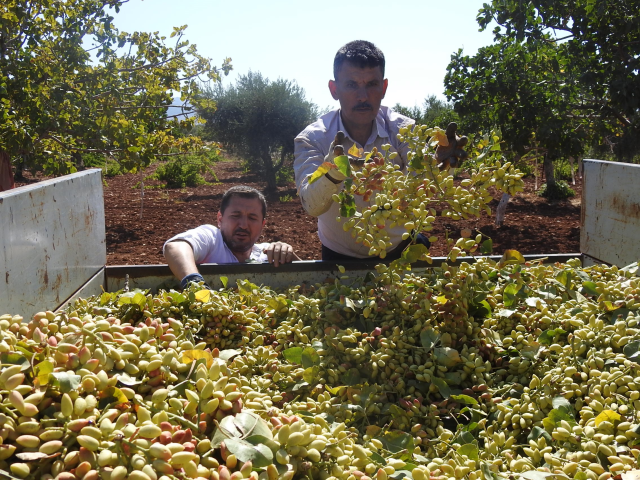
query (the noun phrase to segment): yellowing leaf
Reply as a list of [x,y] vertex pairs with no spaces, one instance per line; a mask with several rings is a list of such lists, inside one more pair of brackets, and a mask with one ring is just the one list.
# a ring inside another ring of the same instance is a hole
[[326,174],[331,169],[338,168],[333,163],[327,162],[322,163],[310,177],[308,181],[309,184],[313,183]]
[[436,145],[437,144],[441,146],[449,146],[449,142],[447,137],[444,131],[442,130],[436,130],[434,132],[430,142],[432,146]]
[[347,153],[351,156],[354,157],[359,158],[363,155],[364,151],[364,149],[362,148],[358,148],[354,143]]
[[596,427],[600,425],[603,421],[608,421],[612,423],[621,419],[621,416],[616,412],[612,410],[603,410],[595,419],[595,423]]
[[447,303],[448,301],[446,297],[447,296],[440,295],[442,296],[438,296],[436,299],[437,302],[443,305]]
[[203,289],[195,293],[195,297],[197,301],[199,301],[203,303],[205,303],[209,301],[211,296],[211,291],[207,289]]
[[206,361],[207,368],[210,368],[213,362],[213,357],[210,352],[202,350],[192,349],[194,350],[186,350],[182,352],[182,363],[188,364],[194,361],[201,359],[205,359]]
[[128,403],[129,401],[125,394],[119,388],[115,387],[108,387],[103,393],[102,391],[101,397],[104,398],[112,397],[116,399],[118,403]]
[[501,268],[506,265],[511,264],[525,263],[524,257],[516,250],[506,250],[503,255],[503,256],[499,262],[498,266]]
[[46,360],[36,365],[38,383],[41,385],[47,385],[49,380],[50,374],[53,372],[54,368],[53,364],[49,361]]

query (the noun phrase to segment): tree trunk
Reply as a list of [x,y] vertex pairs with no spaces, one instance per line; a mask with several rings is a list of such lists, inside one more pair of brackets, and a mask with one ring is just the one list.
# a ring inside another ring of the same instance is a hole
[[547,189],[548,190],[550,189],[555,190],[556,187],[556,183],[553,166],[553,162],[548,154],[545,154],[544,161],[544,172]]
[[499,227],[503,224],[504,220],[504,216],[506,211],[507,205],[511,197],[508,193],[503,193],[502,197],[496,210],[496,214],[495,225]]
[[9,190],[15,188],[15,184],[9,154],[3,151],[0,151],[0,192],[2,191]]
[[267,185],[267,191],[273,192],[277,190],[276,175],[276,170],[274,167],[273,160],[270,154],[267,152],[262,155],[262,158],[265,170]]

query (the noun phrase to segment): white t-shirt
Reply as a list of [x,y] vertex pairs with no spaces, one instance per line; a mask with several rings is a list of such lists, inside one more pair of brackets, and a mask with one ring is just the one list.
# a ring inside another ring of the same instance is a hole
[[[165,242],[163,249],[164,255],[164,249],[168,243],[177,240],[183,240],[188,242],[191,246],[194,252],[194,256],[196,264],[209,263],[216,263],[220,264],[229,263],[239,263],[239,261],[228,247],[224,241],[220,230],[212,225],[206,224],[176,235]],[[263,251],[270,243],[253,244],[250,256],[250,261],[262,263],[268,262],[268,257]]]

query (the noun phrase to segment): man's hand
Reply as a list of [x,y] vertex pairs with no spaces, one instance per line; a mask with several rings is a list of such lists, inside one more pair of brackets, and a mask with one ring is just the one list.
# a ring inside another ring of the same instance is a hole
[[[338,131],[333,141],[330,146],[328,155],[325,157],[324,162],[327,162],[333,164],[336,157],[344,155],[344,150],[343,145],[345,136],[343,131]],[[330,170],[325,175],[334,183],[338,184],[345,180],[346,177],[336,168]]]
[[452,167],[454,168],[459,166],[468,155],[466,151],[462,148],[467,144],[468,140],[467,136],[460,137],[456,135],[457,125],[454,121],[448,125],[445,133],[449,142],[449,146],[438,145],[435,154],[435,159],[437,160],[439,169],[444,170]]
[[282,264],[291,262],[294,260],[301,260],[295,253],[291,245],[281,242],[273,242],[266,247],[263,251],[267,254],[268,262],[276,267]]

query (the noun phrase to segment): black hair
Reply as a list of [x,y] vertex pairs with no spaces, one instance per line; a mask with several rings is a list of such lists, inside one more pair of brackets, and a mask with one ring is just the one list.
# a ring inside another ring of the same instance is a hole
[[247,199],[258,199],[262,205],[262,209],[263,219],[266,218],[266,212],[267,208],[266,204],[266,200],[263,194],[254,188],[243,185],[237,185],[227,190],[223,195],[220,208],[220,211],[223,215],[233,196],[235,196]]
[[337,74],[345,61],[350,63],[360,68],[371,68],[380,67],[384,78],[385,66],[385,60],[383,52],[371,42],[360,40],[356,40],[348,43],[341,47],[336,54],[333,67],[334,79],[337,79]]

